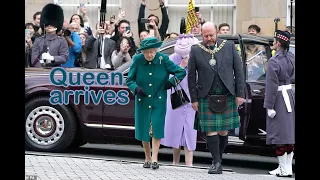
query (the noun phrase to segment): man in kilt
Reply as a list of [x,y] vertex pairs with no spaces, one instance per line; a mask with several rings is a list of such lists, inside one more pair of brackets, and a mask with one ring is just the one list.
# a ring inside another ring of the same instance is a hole
[[207,144],[213,158],[213,162],[208,172],[210,174],[222,174],[222,164],[221,166],[222,155],[228,142],[228,130],[240,127],[240,118],[238,112],[238,108],[244,101],[244,89],[245,83],[241,60],[233,42],[224,40],[217,38],[217,28],[215,24],[211,22],[206,22],[202,27],[202,32],[203,42],[192,46],[188,66],[189,70],[188,77],[188,85],[193,109],[197,112],[198,117],[196,119],[194,128],[199,131],[207,133]]

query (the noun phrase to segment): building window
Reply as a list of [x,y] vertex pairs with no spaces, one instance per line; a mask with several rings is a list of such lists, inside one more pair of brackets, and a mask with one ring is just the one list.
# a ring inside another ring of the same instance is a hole
[[[228,23],[230,26],[230,33],[236,33],[236,0],[194,0],[194,6],[199,7],[203,19],[207,21],[215,22],[217,26],[222,23]],[[189,0],[165,0],[165,6],[167,7],[170,23],[169,21],[168,33],[175,32],[180,33],[180,27],[181,18],[183,17],[187,20],[187,16],[188,6]]]
[[[287,12],[286,25],[289,26],[291,25],[291,16],[290,18],[291,14],[291,0],[287,0]],[[295,27],[295,0],[292,0],[292,26]]]
[[[63,8],[64,12],[64,19],[68,21],[68,23],[70,19],[73,14],[80,14],[81,16],[80,8],[80,4],[83,2],[87,10],[87,15],[90,21],[90,27],[95,30],[95,26],[100,20],[100,12],[101,0],[85,0],[87,1],[81,0],[55,0],[54,2],[61,6]],[[107,12],[105,18],[105,20],[109,20],[112,15],[114,15],[117,17],[120,6],[121,8],[122,0],[108,0],[107,3]]]

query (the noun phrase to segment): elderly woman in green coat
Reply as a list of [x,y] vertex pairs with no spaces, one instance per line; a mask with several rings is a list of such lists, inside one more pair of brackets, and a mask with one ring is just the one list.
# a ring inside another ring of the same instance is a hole
[[[180,81],[186,76],[185,70],[171,61],[167,55],[156,51],[163,44],[153,37],[148,37],[141,42],[140,49],[137,50],[143,52],[133,57],[133,62],[130,68],[126,82],[127,85],[131,91],[135,96],[135,139],[142,141],[145,154],[145,162],[142,167],[146,168],[159,169],[158,158],[158,152],[160,145],[160,139],[164,137],[164,132],[166,111],[167,89],[169,89],[176,85],[173,78],[169,79],[169,75],[172,74]],[[152,137],[152,158],[150,152],[150,137]]]

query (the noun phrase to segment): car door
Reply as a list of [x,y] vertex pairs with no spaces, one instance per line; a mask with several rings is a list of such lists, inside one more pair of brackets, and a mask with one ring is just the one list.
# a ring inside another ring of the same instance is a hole
[[[69,85],[68,90],[79,91],[84,91],[84,94],[87,94],[85,98],[84,95],[79,96],[79,103],[75,102],[75,98],[70,99],[77,109],[78,112],[81,112],[80,116],[83,121],[83,125],[90,129],[94,129],[102,134],[102,119],[103,101],[98,101],[98,104],[94,103],[90,94],[90,91],[97,92],[105,89],[104,88],[104,87],[100,85],[92,85],[88,86],[84,84],[83,79],[90,79],[89,76],[90,77],[94,76],[102,70],[96,69],[82,69],[80,70],[75,68],[69,70],[73,72],[74,76],[73,77],[73,82],[81,81],[81,86],[70,86]],[[79,74],[82,78],[76,78]],[[89,90],[89,93],[85,93],[88,92]],[[88,103],[85,102],[88,101]]]
[[[110,72],[109,73],[110,80],[115,82],[105,86],[104,92],[109,94],[108,102],[104,102],[103,109],[103,134],[107,136],[118,137],[133,138],[135,137],[134,130],[135,130],[134,123],[134,97],[128,88],[125,83],[131,62],[128,62],[119,67],[116,71]],[[127,102],[119,101],[119,97],[122,97],[122,100],[125,100],[127,97]],[[119,80],[122,79],[122,81]]]
[[240,138],[248,143],[255,143],[255,145],[259,145],[257,143],[265,144],[266,132],[266,111],[263,105],[265,94],[265,79],[267,64],[268,59],[271,57],[271,50],[267,39],[257,39],[245,37],[246,38],[242,38],[243,52],[245,63],[244,61],[246,84],[246,101],[247,107],[243,112],[245,117],[241,117],[241,123]]

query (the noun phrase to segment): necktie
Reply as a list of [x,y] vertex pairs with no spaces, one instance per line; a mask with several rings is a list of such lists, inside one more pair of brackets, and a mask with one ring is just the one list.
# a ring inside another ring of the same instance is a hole
[[214,44],[213,46],[209,46],[210,51],[211,50],[214,50],[216,47]]

